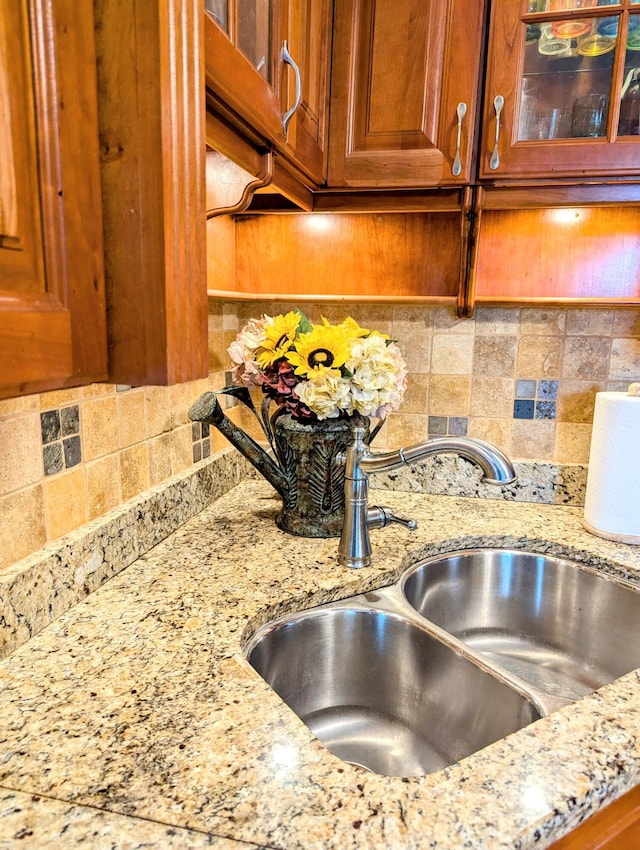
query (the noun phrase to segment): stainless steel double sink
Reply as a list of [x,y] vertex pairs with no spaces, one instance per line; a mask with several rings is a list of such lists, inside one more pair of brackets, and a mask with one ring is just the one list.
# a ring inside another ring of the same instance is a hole
[[330,751],[343,760],[381,774],[406,777],[429,773],[451,764],[640,666],[640,593],[635,588],[559,558],[519,550],[473,549],[433,556],[408,568],[395,585],[280,618],[259,629],[244,650],[249,662]]

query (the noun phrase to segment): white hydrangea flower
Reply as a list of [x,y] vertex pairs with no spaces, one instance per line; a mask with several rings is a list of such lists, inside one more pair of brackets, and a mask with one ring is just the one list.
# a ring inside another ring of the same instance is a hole
[[295,392],[300,399],[319,419],[336,418],[340,413],[345,411],[349,413],[353,413],[349,379],[333,376],[325,370],[296,385]]
[[388,343],[385,337],[374,332],[368,337],[354,340],[351,349],[351,356],[345,365],[353,376],[350,380],[353,400],[353,408],[363,415],[384,418],[392,410],[396,409],[401,402],[406,384],[406,367],[398,348],[394,343]]

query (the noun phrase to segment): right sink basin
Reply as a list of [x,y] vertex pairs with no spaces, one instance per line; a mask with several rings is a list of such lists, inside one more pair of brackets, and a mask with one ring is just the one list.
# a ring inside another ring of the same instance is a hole
[[640,592],[559,558],[517,550],[486,549],[482,548],[439,555],[417,563],[405,572],[400,583],[400,591],[416,612],[472,649],[545,693],[570,701],[590,692],[640,666]]

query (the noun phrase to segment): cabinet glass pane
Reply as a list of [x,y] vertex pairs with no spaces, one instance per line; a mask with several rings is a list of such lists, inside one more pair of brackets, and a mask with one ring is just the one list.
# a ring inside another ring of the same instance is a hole
[[213,18],[220,27],[228,34],[229,30],[228,25],[228,0],[205,0],[205,9]]
[[237,46],[266,80],[271,82],[271,58],[270,54],[271,32],[271,0],[237,0],[236,8],[237,20]]
[[[579,18],[530,24],[526,25],[524,70],[521,83],[518,118],[518,140],[523,141],[606,136],[609,101],[618,28],[619,15],[599,18]],[[571,0],[575,9],[577,0]]]
[[640,135],[640,15],[634,14],[629,16],[629,21],[625,60],[625,75],[621,94],[620,117],[618,127],[618,136]]

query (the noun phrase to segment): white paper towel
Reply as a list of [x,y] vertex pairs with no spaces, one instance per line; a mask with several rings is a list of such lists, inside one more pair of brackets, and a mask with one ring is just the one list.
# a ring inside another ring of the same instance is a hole
[[596,397],[584,512],[584,524],[589,531],[600,536],[628,543],[640,544],[640,398],[621,392],[599,392]]

